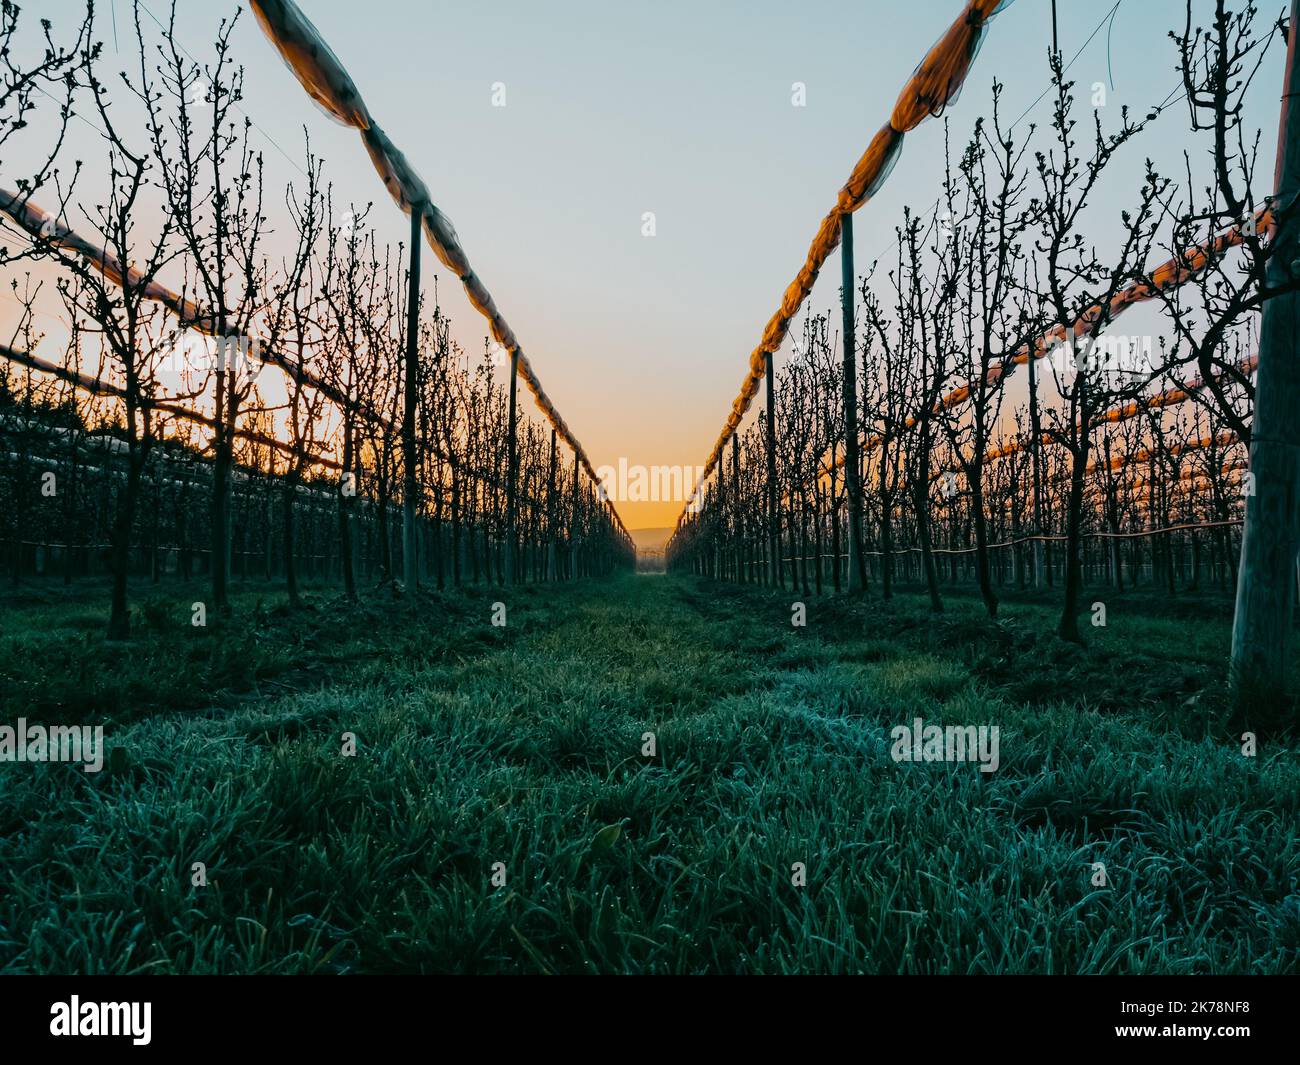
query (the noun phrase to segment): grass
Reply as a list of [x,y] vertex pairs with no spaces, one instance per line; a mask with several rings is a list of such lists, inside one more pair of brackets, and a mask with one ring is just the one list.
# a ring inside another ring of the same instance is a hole
[[[0,763],[0,972],[550,972],[1296,973],[1300,967],[1300,767],[1294,734],[1260,730],[1258,755],[1245,758],[1220,685],[1230,620],[1222,602],[1108,597],[1109,623],[1082,650],[1054,639],[1048,602],[1007,602],[997,623],[962,595],[937,619],[910,593],[888,603],[809,598],[806,628],[790,626],[792,596],[683,578],[630,577],[563,588],[476,589],[350,604],[321,588],[294,614],[274,592],[240,592],[230,617],[192,628],[189,607],[204,591],[165,585],[141,606],[129,644],[105,644],[103,589],[29,591],[0,607],[0,721],[104,723],[108,745],[126,749],[125,765],[93,775],[67,764]],[[968,763],[894,763],[889,729],[919,716],[932,723],[999,725],[1001,768],[991,775]],[[493,601],[507,603],[507,626],[490,625]],[[192,863],[206,863],[207,886],[192,886]],[[343,733],[356,734],[357,756],[342,756]],[[806,887],[792,884],[794,863],[805,865]],[[1092,884],[1100,861],[1108,886]]]

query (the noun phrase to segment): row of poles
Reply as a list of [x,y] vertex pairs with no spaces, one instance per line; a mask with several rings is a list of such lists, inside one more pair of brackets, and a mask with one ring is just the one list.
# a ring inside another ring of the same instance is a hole
[[[840,255],[842,282],[842,368],[845,450],[844,473],[848,512],[847,589],[852,594],[862,593],[866,584],[866,571],[863,557],[861,469],[857,395],[855,315],[854,295],[855,275],[852,215],[846,214],[841,218]],[[768,513],[768,571],[773,586],[778,582],[781,564],[778,479],[776,465],[775,382],[773,354],[768,351],[765,355],[765,386],[766,408],[763,418],[766,470],[766,505]],[[690,525],[699,520],[700,514],[684,518],[668,544],[666,559],[669,570],[673,569],[685,549]],[[730,435],[733,490],[738,492],[740,473],[738,429]],[[725,492],[725,447],[723,455],[716,467],[720,495]],[[695,488],[699,498],[703,499],[703,484]]]
[[[416,580],[415,561],[420,497],[417,468],[418,327],[422,244],[426,219],[436,220],[440,228],[436,251],[458,275],[476,309],[490,321],[493,333],[510,351],[507,484],[508,572],[513,580],[517,533],[518,426],[517,389],[521,358],[520,347],[468,265],[449,223],[430,201],[426,187],[404,157],[374,123],[356,87],[322,37],[292,0],[249,0],[265,33],[292,69],[305,90],[339,120],[358,129],[390,193],[410,214],[410,260],[402,427],[402,453],[405,466],[403,512],[404,581],[413,588]],[[632,543],[610,501],[602,499],[602,513],[616,539],[629,551]],[[579,459],[580,446],[551,406],[551,425],[561,427]],[[540,402],[548,406],[534,377],[529,377]],[[454,248],[455,256],[449,254],[448,243]]]
[[[1291,101],[1300,95],[1300,67],[1296,62],[1300,15],[1300,0],[1292,0],[1275,172],[1275,226],[1264,286],[1260,347],[1248,465],[1255,478],[1255,492],[1247,496],[1231,646],[1230,681],[1235,694],[1273,698],[1285,693],[1296,592],[1296,569],[1300,546],[1300,418],[1295,414],[1300,395],[1300,237],[1295,220],[1300,195],[1300,111]],[[841,235],[843,369],[845,440],[845,485],[849,515],[847,580],[850,592],[861,592],[865,583],[861,523],[861,496],[855,365],[853,236],[851,214],[843,215]],[[780,562],[776,463],[775,390],[772,352],[765,353],[767,409],[764,418],[770,575],[775,583]],[[684,519],[668,546],[668,564],[685,548],[681,535],[699,516]],[[731,434],[733,477],[739,485],[738,438]],[[1059,53],[1055,2],[1052,7],[1053,50]],[[717,466],[720,494],[724,489],[724,462]]]
[[[421,218],[425,204],[413,204],[411,211],[411,243],[404,364],[404,399],[401,431],[404,471],[403,494],[403,581],[408,588],[415,588],[417,579],[420,498],[417,426],[418,406],[418,325],[421,276]],[[514,584],[518,570],[518,369],[519,349],[511,350],[508,399],[506,486],[506,547],[505,584]],[[613,509],[612,503],[598,495],[600,512],[607,532],[620,547],[616,561],[630,568],[635,562],[635,548]],[[556,431],[552,426],[550,466],[553,483],[558,458]],[[578,493],[582,467],[574,453],[574,494]]]

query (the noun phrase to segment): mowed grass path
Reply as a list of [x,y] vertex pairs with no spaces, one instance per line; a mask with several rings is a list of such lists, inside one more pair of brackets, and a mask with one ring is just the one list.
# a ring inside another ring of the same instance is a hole
[[[190,606],[203,589],[171,589],[144,600],[129,644],[103,643],[104,600],[36,586],[0,606],[0,721],[105,723],[108,744],[126,749],[126,768],[87,775],[76,766],[0,763],[0,972],[618,972],[1268,973],[1300,971],[1300,762],[1293,734],[1261,731],[1257,756],[1246,758],[1218,686],[1229,627],[1223,602],[1110,602],[1108,622],[1082,651],[1053,639],[1048,606],[1008,604],[995,624],[964,598],[935,620],[914,595],[855,603],[676,578],[630,577],[558,588],[474,589],[402,600],[375,593],[358,608],[320,588],[302,613],[290,613],[273,594],[241,593],[231,617],[192,628]],[[896,764],[889,729],[919,716],[929,723],[999,726],[1001,768],[986,775],[973,763]],[[793,600],[807,602],[807,627],[791,626]],[[207,886],[192,885],[193,862],[206,865]],[[506,604],[506,626],[490,624],[496,601]],[[356,734],[356,756],[342,755],[346,732]]]

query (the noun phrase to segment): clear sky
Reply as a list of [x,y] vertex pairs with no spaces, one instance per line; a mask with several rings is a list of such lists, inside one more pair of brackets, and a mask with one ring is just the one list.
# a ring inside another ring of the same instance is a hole
[[[546,388],[596,464],[695,465],[704,461],[740,384],[749,355],[843,181],[922,56],[962,8],[960,0],[747,0],[429,2],[425,0],[301,0],[302,7],[350,71],[374,115],[423,176],[539,372]],[[233,39],[235,56],[246,66],[246,110],[266,139],[268,175],[275,184],[297,175],[276,144],[298,161],[305,125],[341,200],[376,201],[372,218],[393,242],[406,238],[406,222],[382,189],[356,134],[335,124],[313,106],[244,9]],[[1084,89],[1106,82],[1110,109],[1126,104],[1143,113],[1180,84],[1168,29],[1183,22],[1184,0],[1123,0],[1110,33],[1103,27],[1070,71]],[[993,77],[1006,82],[1006,111],[1018,116],[1047,85],[1050,0],[1017,0],[994,21],[962,97],[949,112],[955,143],[988,108]],[[927,208],[938,194],[944,126],[933,119],[907,137],[901,158],[881,193],[854,216],[859,266],[889,246],[904,203]],[[1188,137],[1186,108],[1171,109],[1135,147],[1129,168],[1106,186],[1092,217],[1103,249],[1139,183],[1142,154],[1176,173]],[[1261,173],[1271,175],[1283,54],[1275,45],[1252,100],[1250,120],[1264,130]],[[227,0],[180,0],[180,42],[201,59],[220,19],[243,6]],[[1058,0],[1061,48],[1071,58],[1108,10],[1112,0]],[[440,288],[458,340],[479,351],[485,325],[448,277]],[[113,14],[125,63],[130,0],[100,0],[98,36],[114,51]],[[672,524],[681,505],[621,504],[618,508],[631,528]],[[70,28],[83,6],[78,0],[41,0],[26,11]],[[825,310],[837,300],[839,269],[825,269],[811,306]],[[99,159],[92,129],[75,128],[68,154]],[[807,85],[807,107],[792,107],[791,86]],[[656,236],[642,237],[642,214],[656,214]],[[491,106],[495,82],[505,83],[506,107]],[[1277,1],[1261,5],[1264,27],[1277,15]],[[1213,13],[1213,0],[1192,0],[1204,20]],[[162,19],[166,0],[145,0],[145,6]],[[1047,115],[1045,99],[1022,125]]]

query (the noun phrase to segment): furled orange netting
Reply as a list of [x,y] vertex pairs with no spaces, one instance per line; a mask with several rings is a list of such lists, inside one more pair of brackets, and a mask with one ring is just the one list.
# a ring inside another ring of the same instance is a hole
[[[1202,469],[1190,467],[1180,470],[1174,479],[1156,479],[1155,487],[1163,489],[1169,501],[1181,501],[1203,496],[1205,491],[1218,485],[1229,486],[1234,482],[1230,475],[1247,471],[1249,464],[1247,460],[1241,459],[1222,463],[1213,478]],[[1132,502],[1147,503],[1151,500],[1153,486],[1148,477],[1137,476],[1127,485],[1125,493]],[[1094,503],[1106,500],[1106,488],[1100,485],[1091,485],[1085,488],[1085,497]],[[1236,478],[1236,483],[1241,486],[1243,479]]]
[[[124,269],[110,251],[87,240],[57,220],[24,196],[0,188],[0,209],[32,237],[73,252],[86,260],[102,274],[119,287],[139,288],[142,277],[134,268]],[[142,298],[169,305],[187,324],[206,332],[198,321],[198,309],[155,281],[149,281]]]
[[[1239,442],[1238,435],[1232,431],[1225,431],[1218,434],[1171,445],[1163,453],[1173,457],[1192,451],[1218,446],[1227,447]],[[1117,471],[1132,464],[1149,462],[1158,453],[1146,447],[1134,452],[1113,455],[1108,464],[1100,458],[1091,462],[1087,465],[1087,473],[1092,474],[1105,469]],[[1030,441],[1018,439],[1005,445],[985,451],[984,462],[989,463],[1020,453],[1028,448]],[[936,482],[946,473],[957,472],[951,469],[934,471],[929,479]],[[1056,480],[1066,480],[1070,476],[1067,472]]]
[[[1235,432],[1226,431],[1217,434],[1175,444],[1167,448],[1164,453],[1171,457],[1180,456],[1190,451],[1206,449],[1216,446],[1227,447],[1237,443],[1239,438]],[[1150,462],[1154,458],[1159,457],[1159,453],[1149,448],[1143,448],[1135,452],[1111,456],[1109,463],[1099,460],[1089,464],[1089,473],[1105,468],[1112,472],[1122,469],[1131,464]]]
[[[141,279],[138,271],[122,269],[116,257],[105,248],[96,245],[72,230],[26,198],[0,189],[0,210],[34,238],[75,253],[117,285],[138,287]],[[195,304],[155,280],[151,280],[144,288],[143,298],[163,305],[179,318],[181,325],[207,335],[215,335],[218,331],[210,316],[202,315]],[[343,410],[357,408],[343,393],[276,352],[265,350],[259,344],[259,353],[262,360],[277,366],[297,381],[319,391]],[[253,338],[238,336],[240,340],[251,342]]]
[[[30,353],[11,348],[7,345],[0,345],[0,358],[56,377],[94,395],[125,399],[127,394],[125,390],[102,379],[78,372]],[[341,464],[331,458],[302,451],[269,435],[251,430],[237,429],[234,435],[250,442],[263,445],[290,456],[300,456],[315,465],[336,470],[342,469]],[[215,429],[217,425],[215,419],[172,402],[145,399],[140,402],[143,407]]]
[[[403,211],[409,213],[414,205],[420,205],[423,232],[436,257],[461,281],[472,305],[488,320],[493,338],[517,358],[517,370],[543,414],[575,454],[595,484],[601,481],[581,445],[555,407],[485,285],[473,271],[449,218],[432,204],[427,186],[371,115],[351,77],[312,24],[292,0],[248,0],[260,26],[310,96],[334,119],[359,131],[367,151],[386,188]],[[621,529],[621,521],[611,507],[610,513]]]
[[923,60],[901,92],[888,122],[875,135],[838,195],[837,203],[824,218],[812,242],[804,264],[785,292],[779,308],[768,322],[760,342],[750,356],[749,369],[731,411],[707,461],[701,482],[713,471],[727,441],[743,420],[766,373],[766,356],[780,349],[790,322],[810,292],[827,257],[839,244],[843,217],[856,211],[880,188],[900,154],[904,136],[931,115],[935,115],[956,98],[973,61],[988,21],[1012,0],[969,0],[963,11]]
[[[1197,276],[1229,250],[1244,242],[1245,226],[1235,225],[1203,242],[1187,249],[1156,267],[1148,280],[1138,281],[1124,288],[1112,298],[1106,323],[1111,322],[1131,306],[1156,298],[1160,292],[1178,287]],[[1015,353],[989,368],[988,381],[995,382],[1008,375],[1018,366],[1044,357],[1070,334],[1079,339],[1092,335],[1103,321],[1102,308],[1095,304],[1077,318],[1069,330],[1059,324],[1046,331],[1031,344],[1022,345]],[[1181,402],[1206,385],[1197,378],[1181,388],[1130,403],[1099,416],[1098,422],[1114,422],[1124,420],[1142,411]],[[940,398],[933,410],[936,414],[960,405],[971,398],[976,385],[968,384],[957,387]],[[1255,212],[1254,223],[1258,232],[1272,231],[1274,223],[1271,207],[1266,205]],[[1257,367],[1258,357],[1253,356],[1234,364],[1233,369],[1246,376]],[[878,434],[863,439],[863,450],[871,450],[883,443],[884,437]],[[823,471],[840,468],[845,461],[842,454]],[[914,427],[918,419],[911,417],[905,423],[906,428]]]
[[[25,197],[0,189],[0,210],[33,238],[75,253],[119,287],[139,287],[142,278],[137,270],[124,270],[111,252],[81,236]],[[389,432],[396,432],[397,428],[386,416],[363,403],[355,401],[326,381],[310,373],[302,366],[260,344],[256,347],[261,361],[275,365],[296,381],[321,393],[341,410],[360,413]],[[211,317],[202,315],[195,304],[155,280],[144,286],[143,299],[161,304],[177,316],[182,326],[214,337],[218,331]],[[152,407],[210,426],[215,425],[204,416],[180,407],[151,402]],[[26,362],[34,368],[62,376],[80,387],[90,387],[47,366]],[[0,356],[13,361],[22,361],[13,356],[12,349],[0,348]],[[453,461],[437,447],[431,446],[433,454],[445,461]],[[97,394],[118,395],[113,386],[105,385]],[[252,440],[258,437],[237,429],[235,436]],[[321,458],[318,463],[327,467],[338,466],[331,460]],[[254,338],[238,335],[236,339],[252,344]],[[279,448],[293,453],[292,445],[280,443]],[[28,355],[27,359],[43,363],[37,356]]]
[[[1111,299],[1105,322],[1111,322],[1130,306],[1156,298],[1163,291],[1177,288],[1198,275],[1230,249],[1240,245],[1244,238],[1243,225],[1234,226],[1162,263],[1150,274],[1150,280],[1136,282],[1124,288]],[[989,368],[987,380],[993,384],[1012,372],[1015,367],[1047,355],[1054,345],[1064,342],[1071,332],[1076,340],[1090,337],[1103,321],[1103,307],[1094,305],[1077,318],[1069,332],[1058,324],[1040,336],[1032,345],[1023,345],[1013,356]],[[954,389],[940,400],[939,409],[948,409],[968,400],[976,387],[974,383]],[[1271,208],[1267,204],[1254,214],[1254,224],[1259,232],[1271,230],[1273,223]]]
[[[1105,412],[1097,418],[1096,424],[1115,423],[1129,419],[1146,410],[1151,410],[1179,404],[1190,398],[1192,394],[1206,388],[1207,382],[1198,376],[1191,381],[1142,400],[1133,401]],[[1253,355],[1234,363],[1230,370],[1247,377],[1258,368],[1258,355]],[[1231,373],[1226,371],[1214,377],[1217,383],[1231,378]]]
[[[25,351],[21,351],[0,343],[0,358],[50,375],[92,394],[126,400],[126,390],[101,379],[74,370]],[[233,435],[239,439],[264,446],[288,456],[301,458],[309,464],[338,471],[343,469],[341,463],[330,457],[302,449],[264,433],[236,427]],[[142,407],[213,429],[218,427],[215,419],[169,400],[144,398],[140,400]],[[461,467],[467,475],[487,484],[496,484],[495,476],[480,469]],[[531,496],[521,495],[522,502],[540,509],[544,504]],[[436,455],[450,462],[441,451],[435,450]]]
[[[1171,389],[1112,408],[1097,415],[1092,422],[1093,426],[1118,423],[1132,418],[1143,412],[1181,404],[1206,387],[1208,383],[1200,376]],[[1032,440],[1018,438],[985,452],[984,459],[986,463],[1000,460],[1022,452],[1031,446]],[[1208,447],[1212,443],[1228,445],[1238,441],[1237,433],[1229,431],[1214,437],[1171,446],[1167,453],[1175,455],[1186,449]],[[1258,355],[1252,355],[1238,361],[1222,373],[1215,376],[1214,380],[1220,383],[1231,378],[1233,373],[1248,376],[1258,368]],[[822,465],[819,475],[829,475],[843,464],[841,460],[832,465]],[[932,474],[932,480],[941,477],[944,471],[940,470]],[[883,438],[872,438],[867,444],[879,444]],[[1141,459],[1149,458],[1149,452],[1139,452]],[[1089,465],[1089,473],[1100,467]],[[1122,465],[1126,459],[1113,460]]]

